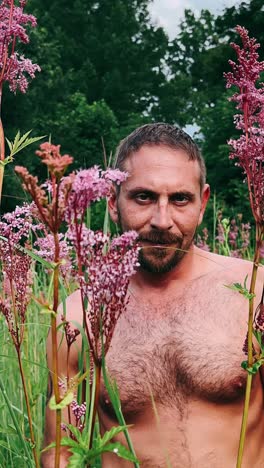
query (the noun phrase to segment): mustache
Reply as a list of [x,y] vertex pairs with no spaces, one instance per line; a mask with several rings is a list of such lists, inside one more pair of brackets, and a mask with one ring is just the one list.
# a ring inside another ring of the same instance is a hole
[[160,244],[181,244],[183,240],[182,236],[178,236],[178,235],[167,232],[159,231],[152,231],[145,233],[141,233],[138,238],[138,241],[145,241]]

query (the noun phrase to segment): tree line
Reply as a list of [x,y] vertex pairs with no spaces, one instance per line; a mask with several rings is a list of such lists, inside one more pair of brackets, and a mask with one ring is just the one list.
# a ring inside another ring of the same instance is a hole
[[[103,145],[108,156],[113,152],[119,140],[140,124],[155,121],[164,121],[182,126],[193,125],[198,128],[195,138],[203,152],[208,170],[208,180],[221,203],[234,212],[242,212],[249,217],[250,213],[240,171],[228,157],[229,151],[227,140],[237,135],[233,123],[234,105],[227,101],[232,91],[226,90],[223,72],[229,71],[228,60],[234,58],[234,52],[228,44],[235,39],[234,27],[238,24],[245,26],[261,45],[260,54],[263,58],[264,34],[263,26],[264,22],[263,0],[253,0],[225,9],[221,15],[217,16],[203,9],[198,17],[188,8],[174,40],[170,40],[163,28],[154,23],[149,12],[150,0],[97,0],[82,0],[47,2],[43,0],[28,0],[28,11],[37,17],[39,26],[30,33],[31,41],[24,52],[43,69],[31,84],[26,95],[12,95],[6,87],[3,94],[3,120],[7,138],[12,139],[18,129],[23,133],[32,128],[34,135],[46,135],[53,143],[62,145],[62,153],[69,153],[75,157],[74,169],[104,164]],[[25,197],[15,176],[11,165],[7,168],[4,184],[3,211],[10,210]],[[19,158],[23,158],[23,163],[40,178],[45,178],[33,149],[29,147]]]

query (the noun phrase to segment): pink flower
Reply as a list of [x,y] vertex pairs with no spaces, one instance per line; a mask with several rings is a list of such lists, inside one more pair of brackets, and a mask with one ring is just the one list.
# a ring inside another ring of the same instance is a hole
[[241,112],[235,118],[236,128],[244,132],[238,140],[231,139],[228,143],[234,148],[229,158],[237,158],[239,166],[243,169],[247,179],[249,191],[251,207],[255,219],[258,224],[264,224],[264,87],[263,83],[258,84],[260,74],[264,69],[264,62],[259,61],[259,56],[257,52],[259,45],[254,38],[249,38],[247,29],[237,25],[236,29],[242,40],[242,49],[236,44],[231,44],[237,54],[237,62],[229,61],[233,71],[225,74],[228,88],[234,86],[238,87],[238,91],[230,99],[236,102],[236,108]]
[[31,297],[31,286],[33,278],[31,271],[31,258],[20,249],[18,245],[26,245],[32,229],[33,224],[31,212],[31,205],[24,205],[23,207],[19,207],[12,213],[5,214],[0,222],[0,235],[7,240],[0,239],[0,261],[4,278],[4,287],[1,292],[0,301],[0,311],[4,316],[10,333],[17,350],[21,345],[23,338],[27,307]]
[[[55,251],[54,238],[52,234],[47,234],[43,237],[39,237],[34,243],[34,248],[36,248],[36,254],[38,255],[47,261],[53,263],[55,255]],[[68,245],[66,240],[64,239],[64,235],[60,233],[59,236],[59,241],[60,257],[62,261],[60,267],[60,273],[64,279],[69,279],[72,271],[72,268],[70,256],[70,249]]]
[[87,299],[89,303],[86,313],[87,318],[86,323],[86,328],[94,360],[98,363],[102,358],[102,345],[100,331],[101,329],[105,354],[109,348],[115,326],[120,315],[124,311],[127,306],[128,302],[126,295],[130,276],[134,274],[138,265],[138,257],[139,247],[134,243],[138,235],[134,232],[125,233],[111,242],[109,236],[105,235],[101,232],[95,232],[90,230],[83,226],[81,240],[75,236],[74,230],[68,234],[79,256],[79,261],[82,265],[83,273],[79,272],[79,280],[83,298]]
[[127,173],[116,170],[109,169],[103,172],[97,165],[89,169],[78,171],[74,180],[65,215],[65,218],[68,223],[75,223],[77,220],[82,221],[87,209],[91,204],[93,202],[98,201],[103,198],[108,197],[110,194],[113,183],[119,184],[127,178]]
[[28,86],[28,76],[34,79],[36,71],[40,71],[40,67],[36,64],[34,64],[28,59],[23,56],[18,54],[15,50],[16,45],[19,41],[25,44],[29,42],[29,38],[26,29],[27,24],[36,27],[36,18],[32,15],[24,14],[24,8],[26,4],[25,0],[19,0],[19,6],[15,6],[15,0],[2,0],[0,7],[0,85],[5,81],[9,82],[10,90],[14,92],[18,89],[25,94]]

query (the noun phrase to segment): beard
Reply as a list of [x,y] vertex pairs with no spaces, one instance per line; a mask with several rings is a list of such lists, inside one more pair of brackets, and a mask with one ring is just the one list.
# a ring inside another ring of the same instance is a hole
[[[156,231],[141,232],[137,240],[142,246],[139,252],[139,258],[138,258],[141,268],[146,271],[152,273],[165,273],[169,272],[180,263],[182,259],[192,244],[193,240],[193,236],[186,244],[183,237],[169,232],[160,231],[154,230]],[[127,227],[123,225],[121,215],[118,208],[118,224],[122,233],[134,227]],[[154,244],[157,244],[156,248]],[[160,247],[163,245],[164,243],[164,247]]]
[[[183,251],[183,237],[168,232],[158,231],[151,231],[149,232],[142,232],[139,236],[138,240],[142,247],[139,253],[139,261],[142,268],[146,271],[152,273],[166,273],[170,271],[179,264],[192,242],[185,246]],[[165,247],[162,247],[163,243]]]

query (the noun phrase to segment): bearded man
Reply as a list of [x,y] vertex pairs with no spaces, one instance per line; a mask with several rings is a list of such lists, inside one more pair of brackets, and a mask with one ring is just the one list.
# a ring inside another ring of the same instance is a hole
[[[243,283],[246,276],[251,274],[252,262],[222,256],[200,250],[193,243],[197,227],[202,221],[210,191],[206,178],[205,164],[197,146],[186,133],[172,125],[158,123],[145,125],[137,129],[120,143],[116,157],[116,167],[129,173],[127,180],[113,190],[109,203],[110,216],[124,231],[132,229],[138,232],[140,247],[140,266],[129,284],[129,306],[118,321],[107,357],[107,366],[111,376],[117,381],[126,424],[131,424],[130,434],[141,468],[235,468],[247,374],[240,366],[245,357],[242,350],[247,330],[248,302],[244,296],[225,286],[237,282]],[[264,468],[264,446],[263,389],[260,374],[254,376],[248,423],[243,468]],[[118,423],[102,383],[99,414],[102,433]],[[82,309],[78,290],[67,300],[67,319],[82,322]],[[103,468],[133,467],[131,463],[119,458],[113,453],[106,453],[103,458]],[[47,443],[55,439],[54,414],[47,409]],[[61,374],[66,375],[66,347],[59,353]],[[71,354],[71,375],[77,374],[77,350]],[[261,296],[261,278],[257,285],[256,305]],[[125,444],[123,434],[115,438]],[[64,463],[65,467],[68,454],[64,454]],[[47,460],[43,466],[51,466]]]

